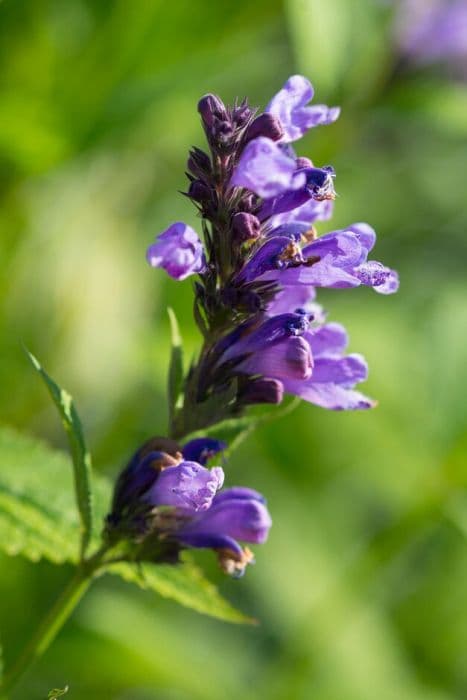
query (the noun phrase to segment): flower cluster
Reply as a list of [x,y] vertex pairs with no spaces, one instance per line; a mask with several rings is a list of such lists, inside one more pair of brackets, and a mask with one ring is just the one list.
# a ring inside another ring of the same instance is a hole
[[185,548],[208,548],[216,551],[222,570],[235,577],[242,576],[246,566],[254,561],[252,552],[237,542],[264,543],[272,523],[263,496],[252,489],[237,487],[220,490],[225,479],[222,467],[205,468],[205,461],[226,447],[222,442],[207,438],[191,441],[181,448],[173,441],[166,438],[153,438],[138,450],[120,476],[115,489],[111,513],[107,518],[107,537],[110,541],[129,536],[139,544],[138,559],[174,563],[178,561],[180,551]]
[[[291,145],[314,126],[331,124],[339,117],[339,108],[311,104],[313,89],[307,78],[297,75],[291,77],[259,115],[244,102],[228,109],[216,95],[204,96],[198,105],[211,154],[192,148],[188,162],[190,184],[187,195],[196,205],[203,220],[205,246],[191,227],[180,222],[169,227],[148,250],[149,264],[162,267],[177,280],[197,273],[195,315],[206,340],[197,369],[188,378],[194,403],[199,406],[223,392],[228,396],[228,406],[221,407],[225,414],[233,415],[252,403],[280,403],[285,392],[330,409],[362,409],[375,404],[353,388],[367,377],[367,364],[359,354],[346,355],[347,335],[341,325],[325,322],[325,314],[316,301],[316,290],[322,287],[345,288],[366,285],[383,295],[393,293],[399,287],[397,274],[379,262],[367,259],[377,237],[369,225],[358,223],[317,238],[314,222],[328,220],[332,213],[335,172],[331,166],[317,167],[307,158],[297,156]],[[235,398],[226,388],[235,381]],[[193,402],[184,413],[193,413]]]
[[174,441],[226,419],[238,417],[250,404],[280,403],[286,392],[328,409],[367,409],[375,403],[354,388],[367,377],[367,364],[360,354],[346,354],[347,333],[339,323],[329,323],[316,298],[319,287],[348,288],[365,285],[382,294],[394,293],[398,286],[397,273],[368,257],[375,243],[375,232],[363,222],[317,237],[314,222],[328,220],[332,214],[335,172],[331,166],[318,167],[305,157],[297,156],[291,144],[315,126],[330,124],[339,117],[339,108],[309,104],[313,97],[312,85],[303,76],[292,76],[260,115],[244,101],[228,108],[216,95],[203,96],[198,105],[210,153],[193,147],[187,163],[189,186],[186,194],[196,206],[202,220],[204,244],[194,229],[180,221],[169,226],[146,251],[149,265],[162,268],[177,281],[196,274],[194,317],[205,339],[200,354],[183,379],[181,395],[171,398],[170,438],[152,439],[136,453],[117,481],[111,515],[107,518],[106,534],[110,541],[131,538],[139,560],[177,562],[181,548],[210,548],[217,552],[222,569],[231,575],[242,575],[253,554],[238,542],[264,543],[272,522],[262,496],[251,489],[235,487],[221,491],[224,475],[220,467],[207,468],[205,462],[227,446],[214,439],[199,438],[181,446]]

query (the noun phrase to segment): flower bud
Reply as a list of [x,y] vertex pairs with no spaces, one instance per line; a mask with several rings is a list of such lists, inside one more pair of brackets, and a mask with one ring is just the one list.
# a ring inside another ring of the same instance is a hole
[[206,184],[199,180],[195,180],[190,183],[188,192],[188,196],[192,199],[198,202],[205,202],[211,198],[211,190]]
[[281,139],[284,133],[281,123],[278,118],[268,113],[264,113],[257,116],[247,129],[245,136],[245,140],[249,141],[260,136],[266,137],[274,141],[277,141]]
[[257,378],[259,379],[249,380],[241,388],[238,399],[240,403],[244,405],[251,404],[267,403],[272,404],[278,404],[282,402],[284,390],[283,383],[276,379],[266,378]]
[[223,121],[227,119],[227,114],[225,106],[221,99],[215,95],[212,94],[208,94],[203,96],[198,103],[198,110],[203,120],[204,124],[208,127],[212,127],[217,119]]
[[203,177],[210,173],[211,173],[211,161],[208,155],[202,150],[197,148],[192,148],[187,163],[187,168],[197,177]]
[[235,240],[239,242],[244,242],[248,240],[255,239],[260,235],[261,224],[258,218],[252,214],[241,212],[237,212],[232,218],[232,226],[235,236]]

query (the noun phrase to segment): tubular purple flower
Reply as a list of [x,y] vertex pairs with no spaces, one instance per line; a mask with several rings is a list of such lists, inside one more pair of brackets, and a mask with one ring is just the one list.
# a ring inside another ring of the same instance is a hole
[[333,181],[335,174],[332,167],[328,166],[324,168],[309,168],[297,170],[295,177],[305,176],[305,182],[303,186],[294,190],[290,189],[281,193],[274,197],[264,200],[258,212],[258,218],[262,221],[266,221],[272,217],[293,211],[301,208],[311,200],[318,202],[323,202],[335,199],[335,193]]
[[316,221],[325,221],[331,219],[334,204],[333,200],[325,200],[317,201],[314,199],[308,199],[305,203],[291,210],[273,215],[268,221],[268,226],[274,228],[284,224],[301,223],[309,226]]
[[[239,544],[238,540],[250,543],[263,543],[266,539],[272,522],[263,496],[257,492],[243,487],[236,487],[217,493],[223,484],[224,473],[221,467],[206,468],[197,462],[183,461],[167,467],[161,457],[164,453],[147,452],[154,439],[137,452],[127,468],[123,471],[125,488],[113,502],[119,506],[107,519],[108,533],[112,533],[112,527],[130,538],[136,532],[138,544],[148,538],[145,550],[150,560],[152,551],[156,558],[162,556],[163,560],[176,561],[181,547],[210,548],[216,550],[220,564],[224,571],[234,576],[243,575],[246,565],[254,561],[251,552]],[[185,450],[194,452],[199,451],[204,458],[206,449],[217,451],[223,443],[205,438],[186,444]]]
[[206,262],[203,245],[193,228],[181,222],[176,222],[163,232],[147,250],[147,260],[152,267],[163,267],[172,278],[180,281],[196,273],[203,273],[206,269]]
[[159,474],[155,483],[145,495],[145,499],[152,505],[174,506],[191,512],[204,511],[210,507],[215,494],[222,486],[224,479],[224,473],[221,467],[214,467],[210,470],[194,462],[184,461],[177,465],[163,469]]
[[306,182],[305,175],[297,173],[295,159],[286,154],[282,148],[269,138],[261,136],[249,142],[244,149],[231,179],[231,186],[245,187],[264,199],[274,197],[286,191],[298,189],[304,186]]
[[312,376],[302,383],[292,379],[284,381],[284,387],[287,392],[294,394],[307,401],[331,410],[354,410],[371,408],[375,406],[375,402],[354,389],[356,384],[366,380],[368,372],[367,364],[362,356],[357,354],[343,355],[347,342],[347,335],[345,330],[340,324],[326,324],[314,332],[306,333],[305,338],[310,345],[314,360]]
[[242,548],[237,540],[252,543],[262,544],[266,541],[272,521],[262,496],[254,491],[236,487],[232,489],[227,489],[214,499],[212,506],[208,511],[193,519],[178,531],[177,537],[181,543],[191,547],[200,548],[212,548],[218,551],[220,564],[225,572],[235,577],[242,576],[248,563],[253,563],[253,556],[248,548]]
[[373,401],[353,389],[355,385],[367,379],[367,365],[362,355],[352,354],[347,356],[343,355],[347,342],[347,335],[343,327],[338,324],[327,324],[316,330],[308,330],[300,337],[286,339],[259,353],[254,354],[238,366],[238,371],[243,371],[249,374],[261,374],[279,379],[282,383],[286,393],[294,394],[307,401],[332,410],[350,410],[371,408],[375,405]]
[[287,80],[283,87],[272,99],[266,108],[266,112],[276,116],[279,120],[284,131],[284,135],[281,140],[286,143],[295,141],[300,138],[310,129],[318,125],[327,125],[337,120],[341,110],[337,107],[330,108],[325,105],[306,106],[313,99],[314,91],[310,82],[304,77],[300,75],[294,75]]
[[263,274],[263,279],[280,280],[281,285],[310,285],[316,287],[348,288],[363,285],[372,287],[381,294],[390,294],[397,291],[399,284],[398,276],[396,272],[375,261],[367,261],[368,254],[374,244],[376,237],[374,230],[366,224],[359,223],[342,230],[329,233],[317,239],[302,249],[301,254],[304,260],[313,259],[317,261],[310,265],[290,265],[279,271],[269,270]]

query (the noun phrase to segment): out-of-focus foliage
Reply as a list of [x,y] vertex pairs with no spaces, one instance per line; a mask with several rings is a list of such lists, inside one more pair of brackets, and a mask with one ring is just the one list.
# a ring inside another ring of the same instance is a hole
[[[312,131],[303,149],[319,165],[332,163],[337,170],[335,227],[367,219],[378,231],[378,258],[401,271],[400,294],[384,299],[363,288],[320,295],[333,320],[344,322],[351,334],[351,350],[364,352],[372,370],[367,392],[380,400],[371,413],[335,414],[305,404],[276,423],[265,423],[242,444],[229,463],[228,480],[267,492],[274,523],[269,543],[257,551],[257,563],[240,583],[218,578],[223,592],[262,623],[257,628],[222,625],[106,576],[91,591],[48,654],[23,681],[13,700],[46,697],[49,688],[70,686],[69,698],[123,700],[232,698],[290,700],[458,700],[467,694],[466,482],[467,442],[467,318],[465,173],[467,169],[466,85],[451,78],[448,66],[414,67],[400,62],[392,41],[392,3],[373,0],[305,0],[213,3],[75,0],[4,1],[0,6],[0,245],[1,421],[65,445],[54,413],[20,350],[23,341],[72,392],[80,407],[97,470],[113,476],[140,442],[166,429],[167,409],[164,400],[171,340],[165,307],[173,305],[181,327],[187,362],[199,339],[191,317],[191,282],[176,284],[145,265],[144,250],[156,234],[174,220],[198,223],[189,203],[176,192],[184,188],[184,159],[189,145],[203,143],[195,103],[202,93],[215,90],[228,99],[245,95],[263,105],[291,72],[304,71],[318,88],[317,101],[344,107],[338,123]],[[0,619],[8,664],[67,579],[59,567],[1,556]],[[199,558],[215,579],[216,568],[209,554]]]

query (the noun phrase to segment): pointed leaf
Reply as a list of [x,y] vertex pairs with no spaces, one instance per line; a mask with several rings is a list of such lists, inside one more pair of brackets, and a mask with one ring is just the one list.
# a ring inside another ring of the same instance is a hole
[[81,423],[71,395],[56,384],[54,380],[48,375],[34,356],[28,352],[29,357],[34,367],[39,373],[44,381],[55,404],[61,416],[64,428],[67,434],[73,463],[76,499],[81,521],[82,535],[82,554],[85,553],[90,541],[94,526],[91,458],[90,454],[86,447]]
[[109,572],[119,575],[126,581],[135,583],[144,589],[153,591],[166,598],[172,599],[184,606],[204,614],[232,623],[254,624],[255,620],[238,611],[226,600],[221,596],[217,588],[211,582],[206,579],[200,569],[191,562],[187,561],[179,565],[162,564],[158,565],[146,564],[138,566],[127,563],[114,564],[109,568]]
[[[80,523],[74,503],[72,468],[67,453],[52,449],[42,442],[7,428],[0,428],[0,549],[11,555],[21,555],[33,561],[46,559],[54,563],[76,562],[79,558],[79,539]],[[102,523],[110,501],[110,484],[102,476],[94,479],[96,514]]]

